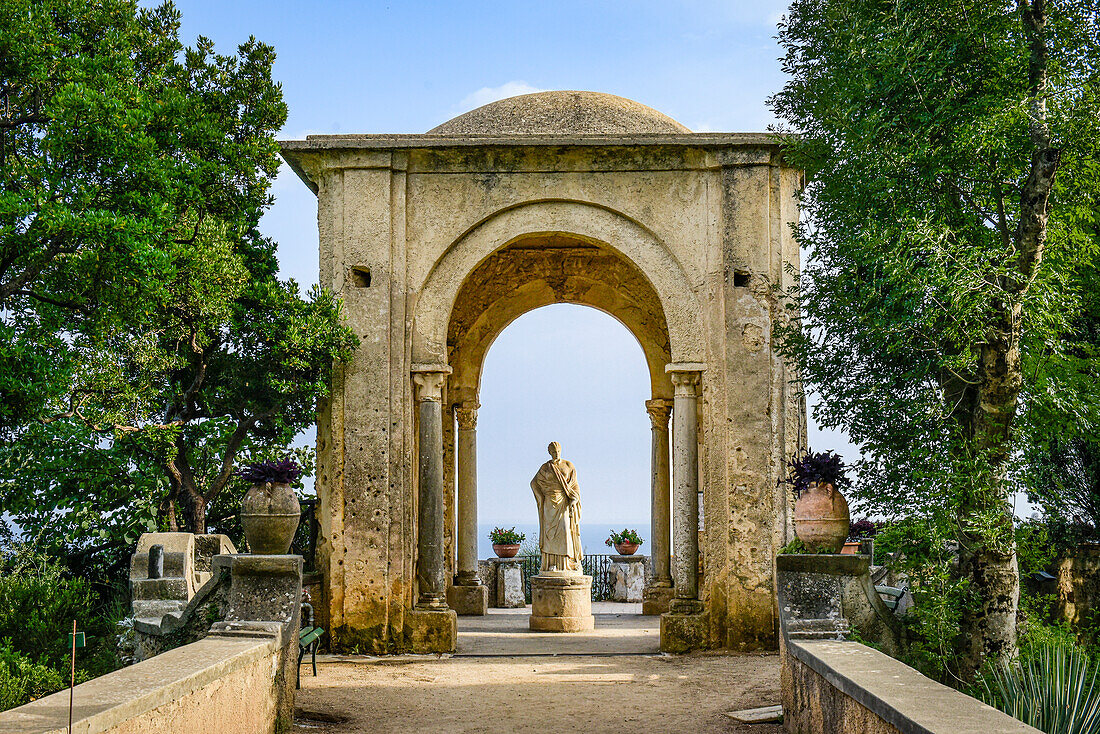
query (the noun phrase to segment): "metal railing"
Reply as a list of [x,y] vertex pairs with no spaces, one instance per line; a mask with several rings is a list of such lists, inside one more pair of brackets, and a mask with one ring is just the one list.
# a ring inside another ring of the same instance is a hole
[[[613,580],[610,568],[612,561],[612,555],[600,554],[598,555],[585,555],[582,561],[582,571],[593,578],[591,597],[593,601],[605,601],[612,598]],[[531,603],[531,578],[539,573],[541,558],[538,554],[523,555],[522,572],[526,603]]]

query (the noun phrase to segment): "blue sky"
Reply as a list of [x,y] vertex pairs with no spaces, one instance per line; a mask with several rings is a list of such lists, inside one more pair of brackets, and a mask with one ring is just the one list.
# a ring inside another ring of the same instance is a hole
[[[178,0],[185,44],[205,34],[225,53],[252,35],[276,48],[275,78],[282,83],[290,114],[281,138],[296,139],[312,133],[420,133],[462,112],[503,97],[546,89],[582,89],[618,94],[654,107],[697,131],[762,131],[773,121],[764,100],[783,85],[774,30],[786,2],[441,2],[281,2]],[[489,352],[485,367],[479,421],[479,520],[484,523],[534,522],[534,505],[528,484],[553,439],[578,466],[586,521],[618,524],[646,522],[649,514],[649,421],[642,402],[650,396],[641,350],[631,334],[610,316],[584,307],[561,305],[530,312],[508,327]],[[282,272],[305,286],[317,281],[316,199],[285,166],[274,187],[276,203],[263,220],[264,232],[278,240]],[[816,450],[835,449],[854,460],[855,452],[840,435],[812,430],[810,443]]]

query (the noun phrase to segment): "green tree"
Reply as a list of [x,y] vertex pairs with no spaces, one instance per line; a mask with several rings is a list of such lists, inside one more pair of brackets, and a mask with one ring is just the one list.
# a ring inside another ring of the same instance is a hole
[[215,55],[211,41],[200,37],[195,48],[184,50],[178,39],[179,14],[170,3],[141,10],[133,0],[14,0],[0,4],[0,339],[0,430],[40,416],[56,398],[83,400],[72,388],[70,374],[83,349],[97,349],[96,338],[119,338],[114,327],[148,325],[157,304],[170,300],[180,263],[179,249],[196,246],[198,231],[217,232],[273,272],[272,246],[255,229],[279,161],[274,134],[287,116],[280,89],[270,78],[273,49],[250,38],[234,56]]
[[860,494],[868,509],[888,515],[951,519],[958,542],[958,580],[972,595],[957,636],[958,669],[969,675],[989,657],[1015,655],[1019,583],[1013,538],[1010,471],[1021,440],[1020,421],[1041,425],[1052,404],[1076,401],[1095,421],[1096,393],[1066,359],[1061,337],[1080,308],[1078,267],[1096,254],[1098,87],[1097,9],[1092,2],[933,0],[873,1],[795,0],[780,30],[784,69],[792,78],[770,103],[792,133],[786,154],[807,173],[801,241],[810,253],[799,292],[792,294],[803,315],[781,334],[786,350],[799,360],[805,378],[823,397],[814,414],[823,425],[843,427],[864,448]]
[[251,38],[232,56],[217,55],[208,38],[185,50],[178,40],[179,15],[170,3],[144,10],[131,1],[20,0],[0,5],[0,99],[0,337],[0,428],[9,438],[0,448],[0,502],[29,533],[58,522],[115,543],[153,524],[205,533],[207,507],[228,486],[239,455],[287,446],[312,421],[316,400],[326,392],[332,363],[347,358],[357,340],[342,323],[339,301],[317,288],[303,299],[295,282],[279,280],[275,244],[257,229],[279,161],[275,134],[287,116],[280,89],[270,76],[275,51]]

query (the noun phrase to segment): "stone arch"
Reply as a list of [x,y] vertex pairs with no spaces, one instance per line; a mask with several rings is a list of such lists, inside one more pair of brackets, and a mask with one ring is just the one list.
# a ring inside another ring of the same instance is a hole
[[[668,338],[669,362],[702,362],[705,356],[702,310],[688,274],[667,246],[650,230],[623,214],[591,203],[571,200],[542,200],[521,204],[498,212],[480,221],[459,237],[435,263],[419,291],[414,310],[412,345],[413,363],[438,363],[448,361],[448,335],[452,314],[461,289],[471,275],[496,252],[525,239],[556,236],[606,250],[633,268],[655,296],[660,308]],[[597,272],[587,274],[592,279],[600,278]]]
[[557,233],[539,233],[523,236],[493,253],[476,267],[459,289],[448,323],[448,364],[454,369],[448,384],[454,402],[473,399],[477,395],[485,356],[494,341],[513,320],[530,311],[554,303],[570,303],[592,307],[611,315],[628,329],[641,346],[649,372],[653,397],[671,397],[671,385],[664,370],[671,358],[668,330],[658,296],[636,267],[597,242]]

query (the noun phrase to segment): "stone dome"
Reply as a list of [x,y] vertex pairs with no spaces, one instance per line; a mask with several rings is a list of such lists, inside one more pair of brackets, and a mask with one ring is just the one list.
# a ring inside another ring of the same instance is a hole
[[584,91],[548,91],[511,97],[488,104],[456,117],[428,131],[429,135],[464,136],[581,135],[684,134],[692,131],[663,113],[629,99],[608,94]]

